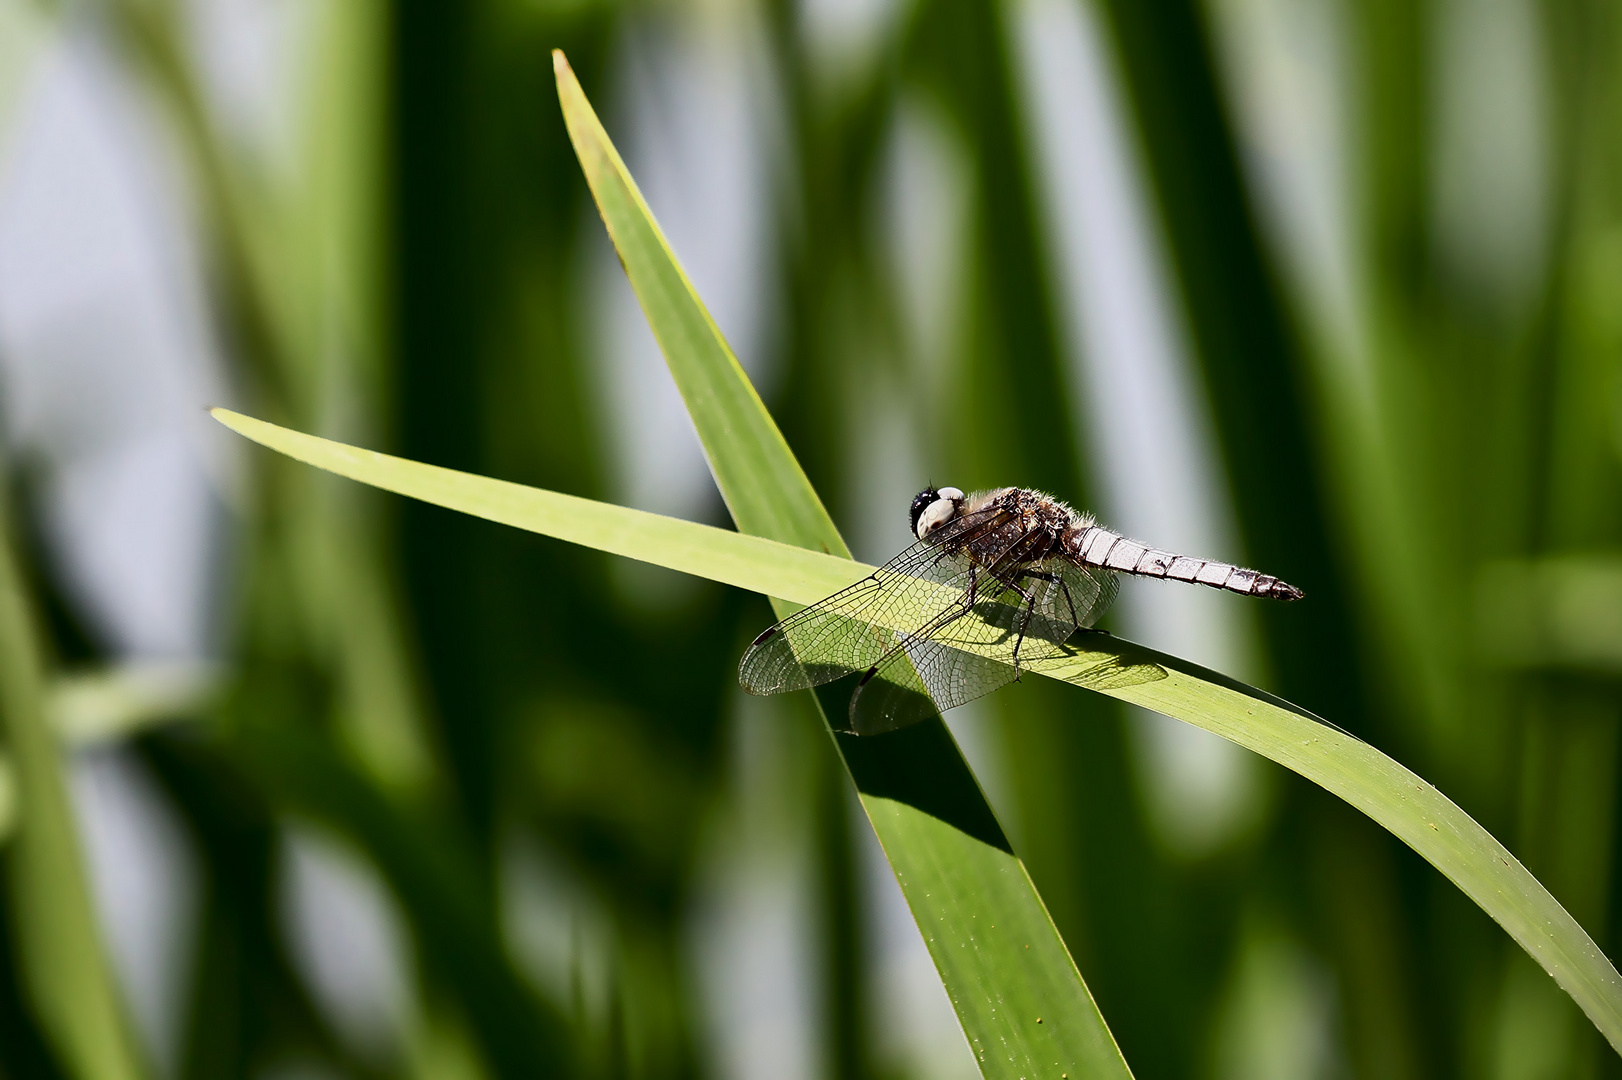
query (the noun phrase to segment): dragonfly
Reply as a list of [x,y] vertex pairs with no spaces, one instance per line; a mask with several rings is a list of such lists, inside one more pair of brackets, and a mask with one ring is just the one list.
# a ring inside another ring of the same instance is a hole
[[862,674],[849,703],[848,730],[865,736],[896,730],[967,702],[1015,681],[1031,663],[1065,654],[1068,640],[1079,629],[1091,627],[1116,598],[1120,573],[1185,582],[1247,595],[1287,601],[1301,600],[1303,591],[1275,577],[1230,564],[1159,550],[1104,528],[1093,518],[1040,491],[1010,487],[970,493],[949,486],[926,488],[912,500],[908,516],[916,541],[868,577],[777,622],[755,638],[740,661],[739,683],[750,694],[767,695],[819,686],[856,673]]

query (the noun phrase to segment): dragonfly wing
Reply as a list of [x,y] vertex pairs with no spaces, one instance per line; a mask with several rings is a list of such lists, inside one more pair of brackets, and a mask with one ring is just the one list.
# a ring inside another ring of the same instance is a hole
[[1065,560],[1047,558],[1021,568],[1018,577],[993,564],[1021,593],[995,578],[977,587],[973,608],[944,611],[936,622],[898,640],[895,647],[878,661],[851,701],[850,728],[859,734],[875,734],[898,729],[927,718],[935,708],[943,712],[989,693],[1018,678],[1017,665],[1060,655],[1077,627],[1090,626],[1114,600],[1118,584],[1117,574],[1105,568],[1083,567]]
[[874,735],[903,728],[996,690],[1016,678],[1015,668],[1003,662],[950,647],[935,639],[916,638],[893,651],[858,688],[850,703],[849,728],[860,735]]
[[1046,560],[1044,567],[1061,580],[1068,591],[1068,597],[1055,587],[1051,587],[1051,603],[1062,605],[1064,614],[1068,616],[1073,604],[1075,628],[1087,628],[1093,626],[1115,601],[1119,587],[1119,576],[1117,572],[1106,567],[1084,566],[1065,560]]
[[741,685],[750,694],[765,695],[810,688],[868,668],[894,644],[893,635],[858,617],[878,600],[881,584],[876,574],[782,620],[756,638],[742,658],[739,675]]
[[[1114,599],[1116,580],[1112,571],[1080,567],[1066,560],[1051,558],[991,568],[991,573],[981,573],[972,610],[961,618],[946,618],[920,634],[947,646],[1011,666],[1059,655],[1076,628],[1090,625]],[[943,709],[970,699],[953,692],[940,699]]]
[[937,623],[942,614],[958,605],[973,566],[957,541],[975,538],[1007,518],[1006,512],[995,508],[951,522],[903,551],[868,578],[780,621],[757,638],[741,660],[739,678],[744,690],[756,694],[772,694],[819,685],[874,666],[903,639]]
[[[898,639],[895,647],[875,664],[852,697],[849,729],[865,736],[898,729],[996,690],[1017,677],[1016,658],[1021,660],[1057,649],[1076,628],[1067,614],[1070,605],[1058,603],[1048,594],[1063,595],[1059,577],[1041,572],[1016,578],[995,562],[977,567],[961,601],[940,614],[932,623]],[[1018,604],[1003,602],[998,596],[1015,598]],[[1007,582],[1015,583],[1022,592],[1009,589]],[[1002,569],[1002,578],[992,575]]]
[[1018,678],[1017,664],[1057,654],[1077,627],[1056,574],[1056,580],[1027,579],[1019,583],[1029,600],[996,584],[976,590],[981,594],[994,590],[1019,602],[1010,603],[997,599],[977,599],[973,606],[944,613],[937,623],[897,642],[896,647],[875,665],[851,702],[850,727],[859,734],[874,734],[897,729],[925,718],[913,691],[924,687],[936,710],[945,711],[989,693]]

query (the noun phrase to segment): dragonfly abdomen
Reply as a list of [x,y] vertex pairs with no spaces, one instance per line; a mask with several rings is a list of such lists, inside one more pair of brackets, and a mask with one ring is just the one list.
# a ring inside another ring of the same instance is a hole
[[1300,599],[1303,594],[1300,590],[1274,577],[1230,564],[1197,558],[1152,548],[1095,524],[1071,531],[1063,540],[1067,553],[1085,565],[1104,567],[1124,573],[1183,581],[1247,595],[1263,596],[1286,600]]

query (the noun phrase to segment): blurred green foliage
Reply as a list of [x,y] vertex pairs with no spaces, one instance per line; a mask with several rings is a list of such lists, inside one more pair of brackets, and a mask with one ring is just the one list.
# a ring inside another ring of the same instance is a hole
[[[402,505],[269,456],[256,458],[241,534],[229,673],[216,703],[134,742],[185,823],[201,870],[181,1077],[257,1076],[307,1063],[352,1076],[691,1076],[707,1070],[685,936],[707,828],[726,802],[737,653],[770,615],[760,601],[703,585],[662,609],[629,604],[606,558],[417,504]],[[1446,57],[1477,46],[1455,4],[1354,0],[1333,6],[1346,42],[1353,334],[1343,333],[1292,267],[1248,158],[1239,77],[1215,47],[1239,4],[1100,3],[1249,561],[1306,587],[1310,603],[1260,615],[1268,686],[1366,737],[1435,782],[1512,849],[1610,954],[1617,951],[1618,692],[1611,622],[1561,595],[1605,588],[1621,541],[1622,15],[1606,0],[1525,3],[1541,67],[1545,239],[1507,271],[1447,229]],[[113,38],[173,117],[202,205],[221,320],[253,414],[415,459],[608,499],[610,442],[594,392],[579,281],[598,230],[554,100],[549,50],[564,47],[594,100],[609,101],[625,27],[687,9],[591,2],[404,0],[313,6],[293,175],[237,151],[206,107],[175,9],[162,0],[118,0],[106,9]],[[1191,859],[1158,838],[1132,752],[1132,719],[1104,700],[1038,681],[995,696],[986,711],[1012,783],[998,809],[1137,1076],[1249,1076],[1315,1059],[1289,1040],[1327,1032],[1325,1076],[1591,1076],[1622,1071],[1580,1014],[1498,928],[1402,844],[1310,784],[1269,773],[1273,801],[1238,841]],[[761,21],[783,104],[786,174],[773,221],[782,292],[774,414],[837,519],[849,511],[862,379],[880,366],[926,404],[973,400],[986,420],[955,439],[928,427],[919,458],[964,488],[1017,481],[1087,504],[1096,476],[1078,454],[1055,314],[1059,303],[1004,6],[924,0],[905,8],[871,64],[830,92],[794,4],[771,0],[712,15]],[[408,1029],[391,1055],[359,1048],[311,996],[281,929],[278,847],[290,822],[340,838],[385,881],[411,945]],[[884,139],[896,111],[920,99],[939,113],[970,178],[962,334],[939,385],[923,386],[877,236]],[[808,710],[783,710],[810,847],[824,1061],[842,1077],[885,1071],[851,802]],[[104,1022],[64,1023],[32,990],[27,768],[11,699],[5,728],[26,795],[5,868],[9,935],[0,958],[0,1067],[16,1077],[115,1075],[76,1040],[117,1042]],[[584,909],[562,990],[529,979],[503,927],[503,891],[517,851],[534,850],[568,869]],[[99,658],[21,535],[33,596],[21,625],[49,667]],[[1583,556],[1602,580],[1572,586],[1571,556]],[[82,971],[90,1011],[108,976]]]

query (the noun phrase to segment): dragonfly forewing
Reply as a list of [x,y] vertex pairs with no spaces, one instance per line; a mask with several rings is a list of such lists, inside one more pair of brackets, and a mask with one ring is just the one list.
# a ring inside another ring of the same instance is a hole
[[892,650],[903,637],[923,631],[960,601],[971,568],[954,541],[979,535],[999,518],[1000,512],[954,522],[931,539],[918,541],[867,578],[780,621],[755,639],[740,663],[740,683],[751,694],[773,694],[822,684],[855,672],[866,672]]
[[751,694],[765,695],[810,688],[871,667],[894,644],[895,634],[870,621],[879,598],[880,584],[873,576],[789,616],[760,635],[747,650],[740,665],[740,683]]
[[[974,602],[943,613],[936,624],[897,638],[896,647],[874,665],[872,676],[860,686],[851,704],[851,729],[863,735],[897,729],[922,719],[908,684],[920,680],[938,709],[944,711],[987,694],[1018,678],[1020,669],[1031,662],[1060,655],[1077,626],[1090,626],[1114,600],[1118,578],[1108,569],[1080,567],[1062,560],[1048,559],[1018,567],[1017,592],[995,578],[990,586],[976,586]],[[1006,568],[995,568],[1011,580],[1015,574]]]

